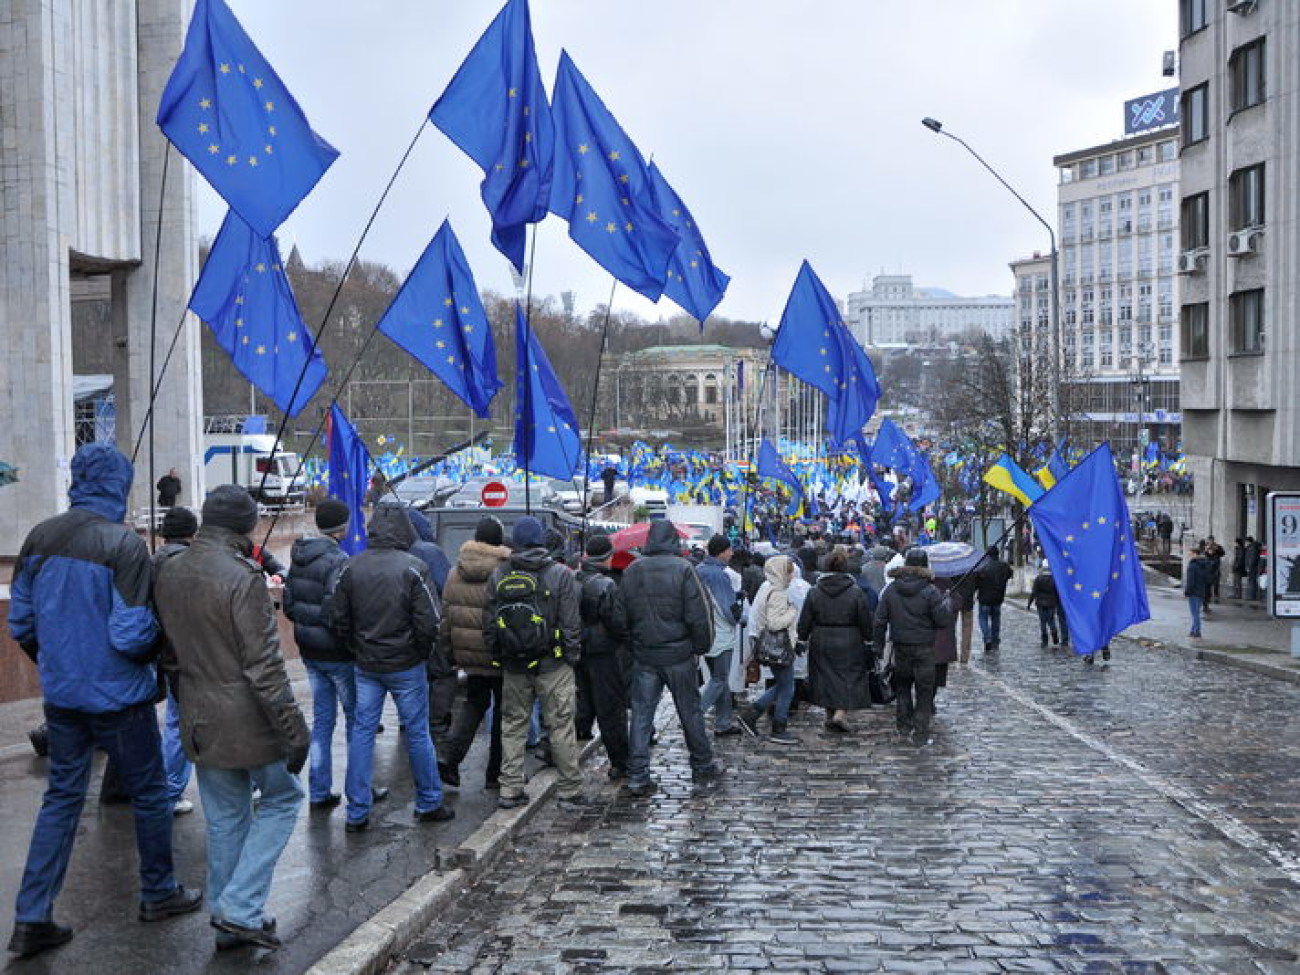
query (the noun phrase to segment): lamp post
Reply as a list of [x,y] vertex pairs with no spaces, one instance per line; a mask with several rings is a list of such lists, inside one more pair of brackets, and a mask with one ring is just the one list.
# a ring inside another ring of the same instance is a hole
[[1052,225],[1011,186],[1005,179],[964,140],[943,129],[942,122],[927,116],[921,120],[923,126],[936,134],[942,135],[958,143],[968,152],[1015,197],[1048,232],[1051,246],[1050,255],[1051,308],[1052,322],[1052,364],[1049,386],[1049,406],[1054,441],[1058,445],[1062,442],[1063,436],[1060,402],[1060,360],[1062,345],[1060,313],[1059,276],[1059,255],[1055,233]]

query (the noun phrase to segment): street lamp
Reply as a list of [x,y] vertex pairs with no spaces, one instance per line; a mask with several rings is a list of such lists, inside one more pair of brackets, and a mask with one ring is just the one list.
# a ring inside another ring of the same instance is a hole
[[1060,398],[1060,358],[1062,346],[1059,295],[1059,256],[1055,232],[1051,224],[1046,220],[985,160],[964,140],[943,129],[942,122],[927,116],[921,120],[923,126],[936,134],[943,135],[961,145],[1023,205],[1048,231],[1051,246],[1050,261],[1052,331],[1053,352],[1049,399],[1053,436],[1058,446],[1062,441]]

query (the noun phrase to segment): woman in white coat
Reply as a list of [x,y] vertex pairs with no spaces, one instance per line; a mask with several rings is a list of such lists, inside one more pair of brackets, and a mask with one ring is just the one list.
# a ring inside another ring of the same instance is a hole
[[[794,564],[788,556],[775,556],[764,564],[765,582],[756,595],[750,614],[750,636],[756,640],[764,630],[786,631],[791,648],[797,644],[797,626],[799,611],[790,599],[790,585],[795,573]],[[794,689],[794,661],[788,665],[770,667],[776,681],[761,697],[736,717],[752,734],[757,734],[756,725],[768,708],[772,708],[770,740],[780,744],[797,744],[799,740],[787,732],[787,726]]]

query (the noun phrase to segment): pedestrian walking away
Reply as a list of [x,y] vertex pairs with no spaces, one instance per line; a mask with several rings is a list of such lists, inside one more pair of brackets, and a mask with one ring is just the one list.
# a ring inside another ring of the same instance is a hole
[[1202,609],[1210,591],[1212,566],[1211,560],[1207,558],[1201,548],[1197,547],[1193,549],[1191,558],[1185,571],[1184,592],[1188,605],[1191,622],[1189,636],[1198,637],[1202,636]]
[[613,547],[608,535],[596,534],[587,540],[583,562],[577,576],[582,634],[582,653],[575,670],[578,697],[587,699],[592,707],[609,764],[608,776],[614,780],[626,778],[629,751],[629,720],[627,684],[630,662],[627,647],[627,620],[619,587],[610,574]]
[[1001,612],[1008,584],[1014,574],[1010,565],[1001,559],[996,545],[987,549],[985,562],[975,572],[975,582],[979,621],[984,643],[985,654],[999,650],[1001,637]]
[[705,656],[709,677],[701,693],[701,707],[704,713],[715,710],[714,733],[718,736],[740,735],[741,729],[733,716],[730,679],[734,656],[739,644],[740,624],[744,608],[743,594],[734,581],[738,574],[727,569],[733,553],[727,536],[716,534],[708,541],[706,558],[696,571],[710,597],[709,606],[712,616],[714,639]]
[[1050,645],[1054,648],[1060,646],[1061,636],[1057,624],[1057,610],[1060,602],[1055,580],[1051,573],[1049,561],[1045,559],[1040,562],[1039,570],[1032,584],[1031,589],[1026,605],[1027,609],[1036,609],[1040,627],[1040,644],[1045,650]]
[[[174,693],[166,686],[166,705],[162,744],[164,768],[168,789],[168,798],[176,815],[183,815],[194,811],[193,803],[184,797],[194,768],[186,755],[181,739],[179,706]],[[169,509],[164,516],[160,530],[164,543],[153,555],[151,576],[155,585],[161,568],[171,557],[188,549],[198,528],[198,519],[190,509],[178,506]],[[166,633],[160,633],[158,646],[161,654],[166,644]]]
[[826,730],[845,734],[851,730],[847,718],[848,711],[868,708],[871,704],[868,680],[873,661],[873,607],[868,596],[848,572],[848,558],[842,551],[835,551],[827,558],[827,572],[820,577],[805,601],[797,626],[798,637],[809,645],[809,685],[811,701],[827,711]]
[[[759,639],[765,630],[775,633],[784,631],[791,647],[797,645],[799,611],[791,600],[789,590],[796,573],[795,563],[787,556],[777,556],[764,563],[765,581],[751,607],[749,629],[753,639]],[[788,664],[768,665],[775,682],[755,702],[741,711],[738,720],[755,735],[760,718],[771,708],[770,740],[779,744],[797,744],[798,740],[788,730],[789,715],[794,693],[794,663],[792,659]]]
[[47,787],[35,823],[16,901],[15,926],[7,949],[23,957],[62,945],[73,937],[72,928],[56,922],[52,913],[70,862],[96,747],[104,749],[115,764],[134,808],[140,880],[139,919],[152,922],[198,909],[202,893],[176,884],[172,842],[173,810],[168,798],[156,712],[158,681],[154,663],[159,629],[149,602],[152,563],[144,541],[123,523],[133,477],[132,463],[111,444],[98,442],[81,447],[71,461],[70,509],[33,527],[19,550],[10,591],[9,634],[38,668],[43,695],[48,753]]

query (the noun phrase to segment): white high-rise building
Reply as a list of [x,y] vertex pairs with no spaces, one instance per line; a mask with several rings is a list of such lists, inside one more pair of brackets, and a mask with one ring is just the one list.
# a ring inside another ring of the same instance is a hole
[[870,289],[848,294],[846,322],[863,347],[911,344],[937,344],[953,340],[973,330],[981,330],[997,340],[1012,334],[1014,314],[1012,298],[1002,296],[960,297],[942,289],[914,286],[910,275],[881,275],[874,276]]

